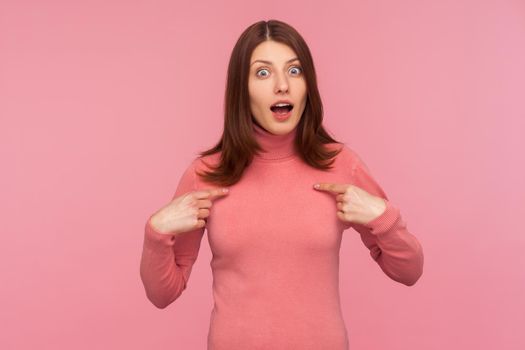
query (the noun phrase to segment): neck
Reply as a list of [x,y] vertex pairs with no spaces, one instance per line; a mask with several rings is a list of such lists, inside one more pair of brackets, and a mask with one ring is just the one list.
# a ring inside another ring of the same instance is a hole
[[277,135],[270,132],[258,125],[253,123],[254,136],[256,140],[263,149],[264,151],[259,154],[255,154],[254,157],[258,159],[269,160],[277,160],[286,159],[298,155],[294,147],[294,143],[297,127],[287,134],[281,135]]

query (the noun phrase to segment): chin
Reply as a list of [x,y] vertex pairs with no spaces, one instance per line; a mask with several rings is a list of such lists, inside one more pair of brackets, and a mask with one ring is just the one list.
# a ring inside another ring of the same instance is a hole
[[283,122],[276,121],[272,119],[270,123],[269,124],[271,127],[271,131],[276,134],[285,134],[290,132],[298,125],[298,121],[294,121],[290,119],[290,120]]

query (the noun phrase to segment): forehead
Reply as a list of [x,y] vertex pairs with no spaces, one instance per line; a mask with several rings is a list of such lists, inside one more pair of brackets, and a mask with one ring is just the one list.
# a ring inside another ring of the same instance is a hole
[[280,64],[284,63],[290,59],[297,56],[294,50],[287,45],[269,40],[271,41],[265,41],[259,44],[254,50],[251,55],[250,64],[257,60],[262,60],[269,61],[275,64]]

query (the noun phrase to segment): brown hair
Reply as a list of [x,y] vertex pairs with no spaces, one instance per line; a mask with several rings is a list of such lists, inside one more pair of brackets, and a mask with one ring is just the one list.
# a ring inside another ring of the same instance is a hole
[[271,40],[288,45],[296,54],[302,65],[307,88],[307,99],[305,109],[298,124],[294,145],[302,160],[313,167],[324,170],[330,169],[335,157],[341,150],[329,150],[323,146],[330,143],[342,144],[332,138],[322,126],[323,108],[317,85],[317,80],[313,60],[309,49],[306,43],[299,33],[291,26],[281,21],[273,20],[256,22],[248,27],[240,36],[232,51],[228,67],[224,106],[224,131],[220,141],[211,149],[201,152],[200,157],[221,152],[217,166],[211,166],[205,163],[208,167],[214,169],[212,172],[198,173],[206,182],[214,183],[220,186],[230,186],[239,181],[246,167],[251,163],[253,156],[263,150],[253,136],[253,128],[248,89],[249,68],[252,52],[263,41]]

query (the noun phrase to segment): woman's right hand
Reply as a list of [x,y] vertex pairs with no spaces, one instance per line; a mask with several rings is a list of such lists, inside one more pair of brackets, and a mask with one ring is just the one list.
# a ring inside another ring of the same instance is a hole
[[212,200],[229,194],[223,191],[223,188],[214,188],[212,189],[206,189],[188,192],[180,196],[175,198],[167,205],[159,210],[154,214],[149,219],[152,226],[159,232],[163,234],[169,234],[174,235],[204,227],[206,224],[206,219],[210,214],[210,209],[212,206]]

